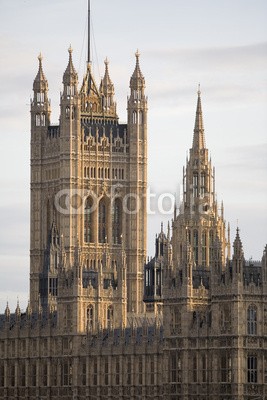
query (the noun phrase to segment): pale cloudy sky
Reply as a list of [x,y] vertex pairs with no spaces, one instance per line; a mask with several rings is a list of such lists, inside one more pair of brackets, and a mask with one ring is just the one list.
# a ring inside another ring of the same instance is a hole
[[[201,84],[206,140],[216,171],[216,185],[218,200],[224,202],[226,220],[231,223],[233,239],[238,218],[246,258],[260,259],[267,240],[267,29],[267,2],[263,0],[226,0],[222,1],[206,0],[134,0],[92,0],[92,16],[93,34],[92,47],[95,76],[98,83],[104,69],[103,61],[107,55],[110,62],[110,74],[115,86],[120,121],[126,121],[126,108],[129,80],[134,68],[135,61],[134,54],[137,48],[141,53],[141,67],[146,80],[149,103],[149,186],[159,195],[165,191],[178,194],[187,150],[191,147],[195,113],[197,84]],[[67,64],[69,44],[74,48],[73,59],[81,81],[85,67],[87,0],[0,0],[0,258],[0,313],[4,309],[6,301],[14,308],[18,296],[24,309],[26,305],[28,296],[29,252],[30,119],[29,108],[33,80],[38,68],[37,55],[42,51],[44,69],[49,85],[52,108],[52,119],[56,124],[59,113],[59,93],[61,89],[62,76]],[[159,230],[161,219],[165,224],[171,216],[154,215],[148,218],[149,243],[148,254],[153,255],[155,233]]]

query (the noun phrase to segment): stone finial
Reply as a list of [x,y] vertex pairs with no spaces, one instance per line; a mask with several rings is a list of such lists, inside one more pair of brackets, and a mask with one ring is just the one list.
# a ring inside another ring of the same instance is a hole
[[10,310],[8,300],[6,306],[5,310],[5,314],[6,320],[9,320],[10,316]]

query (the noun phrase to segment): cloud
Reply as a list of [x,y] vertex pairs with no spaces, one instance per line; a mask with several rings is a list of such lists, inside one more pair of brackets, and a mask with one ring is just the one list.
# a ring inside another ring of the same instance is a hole
[[[223,104],[231,102],[238,102],[243,105],[253,101],[266,101],[267,99],[265,88],[267,83],[266,68],[267,70],[267,42],[249,45],[228,47],[219,47],[182,49],[182,48],[147,50],[145,55],[146,63],[149,64],[153,63],[155,69],[150,71],[149,77],[150,83],[150,96],[158,105],[162,100],[167,101],[167,105],[171,105],[174,97],[179,97],[183,99],[183,104],[186,104],[192,92],[192,83],[196,88],[199,81],[203,86],[205,93],[209,93],[212,102]],[[161,60],[160,64],[157,60]]]
[[163,60],[162,65],[169,65],[170,61],[175,63],[177,69],[186,66],[194,71],[208,66],[209,72],[214,67],[222,69],[234,68],[235,66],[238,70],[241,67],[249,70],[252,65],[262,70],[267,64],[267,42],[253,44],[240,46],[226,47],[211,47],[180,49],[176,48],[170,49],[147,50],[145,54],[149,57]]

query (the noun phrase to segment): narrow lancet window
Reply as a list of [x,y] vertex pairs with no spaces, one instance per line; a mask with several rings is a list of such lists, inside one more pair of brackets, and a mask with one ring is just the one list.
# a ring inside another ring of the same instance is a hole
[[99,227],[98,225],[99,233],[99,242],[101,243],[105,243],[106,241],[106,206],[104,198],[103,200],[102,198],[99,204],[99,212],[98,217]]
[[121,243],[122,227],[122,207],[121,200],[117,198],[116,198],[114,202],[113,219],[113,243],[115,244],[119,244]]
[[86,199],[84,211],[84,242],[87,243],[92,242],[93,240],[92,233],[92,218],[93,204],[92,197],[91,199],[90,197]]

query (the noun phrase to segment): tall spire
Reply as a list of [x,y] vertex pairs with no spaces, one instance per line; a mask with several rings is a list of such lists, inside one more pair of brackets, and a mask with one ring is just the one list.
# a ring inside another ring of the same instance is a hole
[[195,125],[194,129],[193,146],[193,150],[200,150],[204,148],[205,148],[204,126],[203,123],[202,111],[201,100],[201,95],[200,86],[199,84],[197,95],[198,93],[197,107],[196,112]]
[[90,32],[91,34],[90,29],[91,29],[90,26],[90,0],[88,0],[88,47],[87,60],[88,64],[91,63],[91,57],[90,40]]

